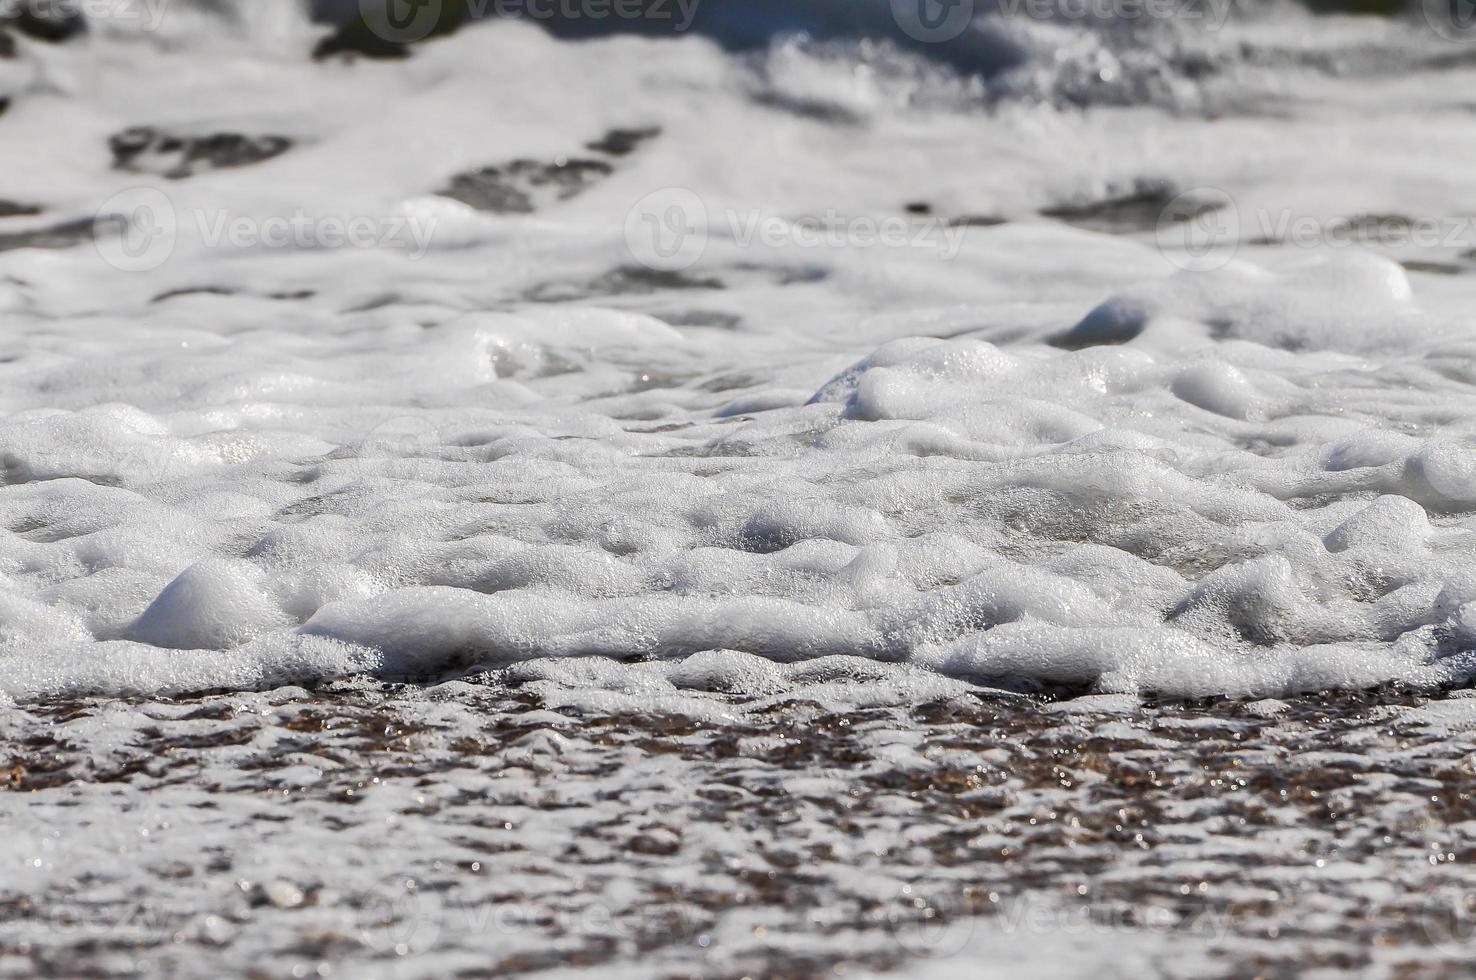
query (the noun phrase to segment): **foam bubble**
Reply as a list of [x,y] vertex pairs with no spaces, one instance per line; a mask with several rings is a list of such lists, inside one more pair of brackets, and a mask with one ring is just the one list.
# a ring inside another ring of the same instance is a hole
[[[1307,54],[1249,15],[1195,41],[1226,71],[1184,74],[1181,24],[1122,37],[1093,23],[1011,24],[1017,54],[1068,51],[975,78],[908,48],[881,6],[891,42],[797,39],[739,56],[707,41],[615,37],[562,45],[526,23],[471,27],[389,63],[314,63],[315,30],[281,4],[247,12],[230,38],[201,4],[163,27],[169,45],[108,26],[82,44],[23,50],[3,72],[22,78],[0,147],[1,196],[44,212],[0,218],[0,301],[10,328],[0,346],[0,688],[16,694],[248,686],[366,672],[416,678],[534,663],[608,699],[767,698],[807,685],[831,698],[943,697],[974,682],[1268,697],[1307,687],[1458,680],[1475,632],[1467,567],[1475,499],[1469,275],[1430,276],[1432,256],[1392,248],[1244,241],[1220,268],[1182,270],[1157,246],[1155,202],[1169,191],[1216,183],[1245,228],[1292,208],[1329,222],[1380,202],[1407,214],[1433,214],[1466,194],[1460,168],[1409,174],[1408,146],[1461,144],[1445,117],[1410,114],[1408,93],[1309,81]],[[196,137],[218,128],[291,141],[286,153],[171,180],[106,168],[107,137],[143,122]],[[165,195],[178,220],[165,262],[129,272],[89,246],[33,248],[36,229],[64,228],[139,185]],[[424,247],[234,246],[206,241],[221,216],[255,227],[303,208],[323,217],[432,227]],[[698,259],[680,269],[642,265],[624,232],[647,196],[698,200],[708,217]],[[1319,51],[1372,51],[1411,70],[1410,89],[1453,91],[1463,75],[1389,22],[1342,24],[1331,41]],[[1301,97],[1280,116],[1249,106],[1206,119],[1247,50],[1276,50],[1255,69]],[[529,176],[533,212],[496,213],[436,193],[469,174]],[[905,222],[905,245],[803,236],[884,221]],[[137,106],[175,106],[181,78],[213,112],[208,125],[182,111],[142,121]],[[650,662],[624,681],[589,657]],[[973,31],[960,43],[980,57],[1006,40]],[[500,92],[498,127],[482,127],[488,91]],[[1342,154],[1308,157],[1305,145],[1336,139]]]

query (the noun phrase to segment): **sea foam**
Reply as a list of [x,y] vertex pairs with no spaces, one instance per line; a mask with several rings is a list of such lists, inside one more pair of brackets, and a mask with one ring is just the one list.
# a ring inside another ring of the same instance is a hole
[[[480,23],[389,63],[312,62],[313,27],[291,17],[230,35],[197,11],[189,44],[159,44],[117,28],[56,49],[26,44],[7,70],[15,105],[0,123],[0,197],[34,203],[42,214],[0,219],[0,232],[23,236],[91,216],[122,191],[163,193],[175,220],[168,256],[149,268],[124,268],[105,243],[14,238],[0,256],[0,463],[0,688],[12,695],[249,688],[367,674],[425,678],[482,667],[647,661],[661,665],[664,691],[703,686],[760,696],[809,663],[855,680],[866,663],[919,699],[975,683],[1191,696],[1275,696],[1299,690],[1464,680],[1476,634],[1471,525],[1476,468],[1469,275],[1438,276],[1388,250],[1247,243],[1215,269],[1196,268],[1132,214],[1165,186],[1228,191],[1242,218],[1294,207],[1330,219],[1377,207],[1427,213],[1462,199],[1464,172],[1435,166],[1417,186],[1397,185],[1408,144],[1461,141],[1452,106],[1411,117],[1403,89],[1375,100],[1292,61],[1275,71],[1311,108],[1268,117],[1200,115],[1227,91],[1214,73],[1090,109],[1063,97],[1075,67],[1044,80],[1039,61],[976,86],[966,73],[881,41],[783,39],[758,52],[726,50],[709,38],[555,41],[528,24]],[[142,125],[199,137],[226,130],[289,140],[285,153],[181,176],[114,168],[106,138]],[[654,191],[694,195],[707,217],[701,259],[683,269],[644,266],[627,220]],[[367,218],[382,236],[367,247],[213,239],[212,228]],[[1405,24],[1332,21],[1339,31],[1416,66],[1428,54]],[[903,244],[858,246],[804,233],[857,219],[911,222]],[[438,193],[466,172],[505,198],[527,191],[530,209],[496,213]],[[1275,36],[1254,18],[1198,40],[1230,60]],[[560,194],[546,188],[571,158],[595,160]],[[393,235],[423,219],[424,249]],[[742,240],[744,227],[777,228],[778,240]],[[617,153],[617,132],[650,134]],[[171,98],[183,78],[200,98]],[[1339,154],[1306,153],[1335,138]]]

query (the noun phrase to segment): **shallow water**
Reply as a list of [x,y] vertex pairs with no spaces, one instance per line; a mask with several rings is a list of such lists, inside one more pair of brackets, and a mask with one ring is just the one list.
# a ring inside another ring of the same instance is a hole
[[217,975],[354,977],[556,975],[587,967],[602,976],[838,976],[902,970],[920,976],[1465,976],[1473,889],[1469,844],[1473,700],[1423,701],[1404,692],[1188,707],[1106,695],[1054,703],[998,695],[913,703],[880,676],[865,684],[866,707],[817,670],[782,696],[756,699],[689,690],[679,705],[642,667],[601,667],[575,679],[545,660],[517,671],[418,689],[357,682],[313,695],[299,688],[168,701],[86,701],[13,713],[6,720],[6,902],[0,906],[0,970],[7,975]]

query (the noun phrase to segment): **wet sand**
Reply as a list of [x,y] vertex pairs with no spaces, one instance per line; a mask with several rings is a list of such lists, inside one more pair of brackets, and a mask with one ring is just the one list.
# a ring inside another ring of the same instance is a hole
[[8,845],[0,894],[0,973],[9,976],[418,976],[553,975],[585,965],[604,975],[814,977],[896,970],[913,975],[1082,975],[1305,976],[1349,972],[1400,977],[1465,976],[1476,877],[1470,870],[1476,699],[1461,691],[1436,699],[1397,690],[1281,701],[1151,704],[1110,695],[1059,701],[984,693],[925,704],[835,710],[802,695],[755,705],[706,694],[717,715],[588,712],[564,702],[558,688],[489,674],[428,687],[365,682],[169,700],[79,701],[7,709],[0,779]]

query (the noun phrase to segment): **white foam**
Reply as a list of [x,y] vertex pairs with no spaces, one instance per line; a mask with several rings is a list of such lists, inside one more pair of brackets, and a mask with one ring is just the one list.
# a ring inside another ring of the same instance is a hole
[[[1419,69],[1425,87],[1326,86],[1295,64],[1278,78],[1306,98],[1284,117],[1194,114],[1224,94],[1223,78],[1149,85],[1154,69],[1126,66],[1119,108],[1058,109],[1053,101],[1117,48],[1093,32],[1070,57],[979,85],[892,47],[787,41],[757,56],[735,56],[700,38],[671,42],[625,37],[561,45],[525,24],[477,25],[394,63],[311,63],[312,28],[288,17],[227,40],[206,14],[174,24],[184,45],[103,29],[81,45],[23,50],[0,153],[0,196],[44,205],[48,216],[2,219],[15,229],[91,213],[116,192],[140,184],[166,193],[182,219],[173,254],[154,270],[120,272],[89,247],[0,251],[0,463],[0,690],[26,697],[85,690],[181,690],[339,677],[362,669],[403,677],[549,658],[651,656],[674,672],[617,694],[681,699],[692,689],[777,697],[795,681],[778,666],[841,656],[904,665],[882,681],[844,672],[823,682],[829,695],[943,697],[962,680],[1089,685],[1104,691],[1273,696],[1319,687],[1461,680],[1476,633],[1470,575],[1476,401],[1470,394],[1472,277],[1412,274],[1377,249],[1247,246],[1221,269],[1180,272],[1149,228],[1114,236],[1039,217],[1044,206],[1118,195],[1144,177],[1232,191],[1242,211],[1446,213],[1470,192],[1464,170],[1433,167],[1407,182],[1410,145],[1465,146],[1447,110],[1412,116],[1409,101],[1468,79],[1469,69]],[[613,127],[662,129],[581,194],[527,215],[488,215],[434,195],[456,172],[513,160],[570,157]],[[136,124],[291,136],[294,147],[271,161],[175,181],[109,170],[106,136]],[[194,214],[279,217],[307,203],[315,216],[418,219],[435,226],[425,249],[210,247]],[[697,193],[711,229],[701,262],[675,279],[645,278],[623,235],[633,204],[663,186]],[[898,217],[917,200],[941,219],[902,248],[743,240],[744,221]],[[1342,44],[1428,54],[1405,26],[1338,23]],[[1201,39],[1231,64],[1243,39],[1278,44],[1257,21]],[[1031,44],[1076,28],[1017,24]],[[1178,41],[1154,34],[1151,60],[1162,68]],[[944,228],[942,217],[1009,217]]]

